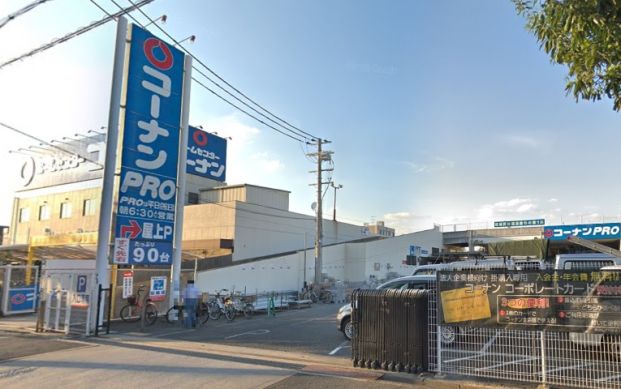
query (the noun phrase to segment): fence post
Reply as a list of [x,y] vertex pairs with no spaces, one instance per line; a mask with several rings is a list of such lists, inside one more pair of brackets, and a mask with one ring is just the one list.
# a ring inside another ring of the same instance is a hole
[[545,330],[541,330],[543,331],[540,331],[540,336],[541,358],[541,368],[542,380],[542,384],[545,385],[547,384],[547,371],[545,341]]
[[101,295],[102,291],[102,285],[98,283],[98,291],[97,300],[96,311],[95,332],[95,336],[99,336],[99,332],[100,314]]
[[111,316],[112,310],[112,306],[113,284],[109,284],[108,301],[108,313],[106,327],[106,334],[108,334],[109,336],[110,330]]
[[441,330],[441,327],[438,323],[436,331],[436,339],[437,359],[437,371],[438,373],[442,373],[442,362],[441,358],[442,354]]

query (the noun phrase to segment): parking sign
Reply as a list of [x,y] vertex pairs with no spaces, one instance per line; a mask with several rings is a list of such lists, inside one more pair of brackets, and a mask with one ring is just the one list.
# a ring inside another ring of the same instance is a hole
[[126,85],[126,105],[122,147],[120,181],[116,222],[113,261],[118,264],[145,265],[168,265],[172,263],[177,181],[182,103],[184,54],[138,26],[131,25],[131,44]]

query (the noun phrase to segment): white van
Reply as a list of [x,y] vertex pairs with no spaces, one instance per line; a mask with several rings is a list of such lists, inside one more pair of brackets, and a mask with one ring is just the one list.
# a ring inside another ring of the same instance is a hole
[[608,254],[598,253],[589,253],[587,254],[560,254],[556,255],[555,270],[599,270],[604,267],[617,265],[621,265],[621,259]]
[[[556,256],[555,266],[555,270],[574,270],[597,271],[601,270],[612,271],[617,271],[621,270],[621,258],[601,253],[589,253],[587,254],[560,254]],[[605,344],[605,338],[603,334],[588,333],[588,329],[586,333],[578,333],[570,332],[569,337],[572,342],[585,346],[604,346]],[[611,349],[615,353],[621,354],[621,344],[613,340],[613,344],[605,346]]]
[[494,258],[490,259],[463,260],[447,263],[416,266],[411,275],[428,275],[435,276],[437,271],[446,270],[452,271],[475,270],[508,269],[506,270],[536,270],[545,269],[545,264],[543,260],[537,259],[519,258],[515,259]]

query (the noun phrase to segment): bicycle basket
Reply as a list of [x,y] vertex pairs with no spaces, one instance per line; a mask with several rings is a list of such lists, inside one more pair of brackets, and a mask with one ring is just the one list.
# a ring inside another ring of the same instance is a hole
[[137,300],[136,296],[132,295],[127,297],[127,301],[129,305],[136,305],[137,301]]

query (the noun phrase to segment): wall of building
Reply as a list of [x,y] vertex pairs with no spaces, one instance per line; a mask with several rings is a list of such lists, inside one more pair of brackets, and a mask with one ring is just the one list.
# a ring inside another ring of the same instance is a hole
[[[235,240],[235,248],[233,256],[233,261],[299,250],[303,248],[306,241],[306,247],[313,247],[315,239],[315,219],[311,216],[245,203],[237,203]],[[324,220],[323,245],[359,239],[366,237],[360,226]]]
[[234,239],[235,233],[235,202],[229,202],[217,204],[205,204],[189,205],[184,208],[184,220],[182,240],[227,239]]
[[[64,192],[53,191],[47,194],[42,193],[32,197],[28,196],[15,198],[14,211],[12,219],[11,244],[26,244],[31,236],[50,235],[96,231],[98,227],[101,189],[98,185],[94,187]],[[71,216],[66,218],[60,218],[61,203],[71,204]],[[85,214],[84,206],[85,200],[94,201],[94,213]],[[49,208],[49,219],[40,220],[40,207],[45,205]],[[29,209],[29,221],[20,221],[20,213],[25,209]]]
[[[420,246],[430,253],[433,247],[441,247],[442,234],[439,230],[433,229],[386,239],[364,242],[339,244],[323,248],[323,273],[332,279],[354,283],[366,282],[371,275],[378,280],[384,279],[391,274],[395,276],[410,275],[414,267],[401,264],[409,250],[410,245]],[[269,291],[298,290],[302,288],[305,268],[307,282],[312,282],[314,277],[314,250],[306,250],[306,266],[304,266],[304,251],[267,259],[201,272],[197,275],[197,285],[201,290],[212,291],[224,288],[230,289],[234,286],[236,290],[245,290],[249,293]],[[376,263],[380,264],[379,270],[374,267]]]

